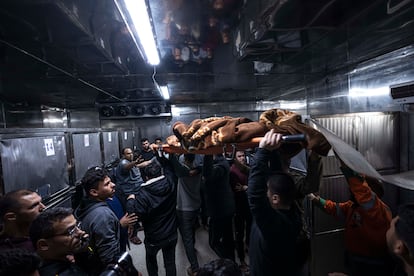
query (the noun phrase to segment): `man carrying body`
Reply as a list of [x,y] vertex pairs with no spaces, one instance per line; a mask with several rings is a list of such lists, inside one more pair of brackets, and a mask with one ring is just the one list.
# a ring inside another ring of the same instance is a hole
[[0,222],[2,222],[3,228],[0,234],[0,249],[15,248],[23,248],[31,251],[35,251],[29,237],[29,227],[32,222],[45,208],[41,201],[41,197],[35,192],[25,189],[21,189],[19,190],[11,191],[0,198]]
[[292,275],[296,274],[299,268],[295,267],[295,253],[296,241],[301,228],[301,220],[299,212],[295,207],[294,202],[296,192],[294,183],[291,177],[287,174],[281,171],[281,166],[279,166],[278,171],[271,172],[269,166],[269,161],[275,161],[280,163],[280,160],[272,160],[272,157],[280,157],[277,151],[281,144],[281,134],[275,133],[272,128],[261,140],[255,156],[256,160],[250,171],[248,195],[250,207],[252,213],[253,219],[249,249],[250,263],[250,275],[254,276],[271,275]]
[[[145,183],[141,175],[140,169],[146,166],[153,161],[148,161],[140,162],[140,159],[133,160],[133,152],[131,148],[124,148],[122,151],[122,158],[116,169],[116,181],[119,189],[121,189],[123,193],[127,197],[134,194],[138,193],[142,183]],[[142,242],[137,235],[138,229],[140,227],[139,223],[136,223],[131,235],[130,239],[132,243],[137,244],[141,244]],[[132,215],[132,210],[127,209],[126,212]]]
[[[162,249],[164,260],[164,264],[167,276],[176,276],[175,253],[175,249],[177,241],[177,227],[175,205],[176,207],[176,190],[172,175],[173,171],[168,162],[164,160],[165,164],[162,168],[156,161],[145,168],[147,180],[139,191],[135,196],[130,195],[128,199],[128,205],[134,206],[134,211],[143,222],[145,237],[144,241],[146,250],[146,265],[149,276],[158,275],[157,252]],[[161,170],[164,169],[164,174]]]

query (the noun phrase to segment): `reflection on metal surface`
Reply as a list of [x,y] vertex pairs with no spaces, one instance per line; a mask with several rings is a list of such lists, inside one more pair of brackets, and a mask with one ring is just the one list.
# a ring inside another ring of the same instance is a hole
[[389,183],[406,189],[413,190],[414,190],[414,170],[410,171],[409,171],[397,174],[383,176],[384,180]]
[[381,175],[377,172],[367,160],[363,157],[361,153],[356,150],[345,142],[336,135],[319,124],[315,121],[312,120],[310,123],[317,126],[319,131],[322,133],[331,145],[334,150],[339,157],[348,167],[357,172],[379,179],[381,179]]
[[[0,143],[1,159],[2,170],[1,175],[4,192],[8,192],[12,190],[24,188],[34,190],[44,187],[48,190],[48,183],[50,183],[50,190],[45,192],[46,195],[55,193],[68,185],[69,179],[67,168],[67,159],[65,138],[62,134],[61,136],[48,136],[25,138],[2,139]],[[18,135],[14,134],[15,138]]]
[[371,88],[367,88],[369,89],[363,88],[350,88],[349,92],[349,96],[352,97],[373,97],[384,96],[389,95],[389,87],[387,87],[383,86],[385,87]]
[[319,236],[324,235],[331,234],[339,232],[342,232],[346,229],[344,228],[341,228],[337,229],[325,231],[314,233],[315,236]]

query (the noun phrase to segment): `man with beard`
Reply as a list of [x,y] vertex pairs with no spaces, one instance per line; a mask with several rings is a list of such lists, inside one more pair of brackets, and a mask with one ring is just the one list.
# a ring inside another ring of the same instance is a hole
[[[234,193],[235,205],[235,215],[234,219],[235,233],[236,249],[240,262],[240,269],[247,273],[248,267],[245,261],[245,244],[249,245],[249,241],[252,218],[250,211],[247,195],[249,170],[246,161],[246,157],[244,151],[236,151],[233,164],[230,168],[230,184]],[[244,241],[244,237],[246,237],[246,241]]]
[[[118,188],[122,190],[122,192],[125,196],[124,198],[120,198],[121,201],[126,201],[126,198],[130,195],[135,195],[139,190],[144,180],[140,170],[151,163],[151,160],[143,161],[140,159],[133,160],[134,156],[133,152],[131,148],[123,148],[122,151],[122,158],[117,167],[115,175]],[[138,221],[134,227],[132,232],[130,236],[130,241],[135,244],[141,244],[142,242],[137,235],[138,231],[141,227]],[[128,209],[128,206],[126,206],[126,213],[132,214],[133,210]]]
[[67,256],[75,253],[87,246],[86,240],[88,235],[80,229],[80,222],[77,222],[70,208],[57,207],[48,209],[40,214],[33,222],[30,228],[30,236],[37,253],[42,258],[42,263],[39,269],[40,275],[87,275],[81,268],[77,266],[75,262],[70,261]]
[[100,167],[91,167],[85,174],[81,181],[83,187],[86,194],[78,207],[73,213],[78,221],[82,221],[82,229],[90,234],[90,248],[93,253],[88,255],[82,254],[75,257],[79,265],[90,274],[94,275],[98,275],[105,269],[107,265],[116,263],[116,261],[121,254],[120,249],[120,223],[118,218],[106,203],[106,199],[113,197],[115,193],[115,184],[112,183],[107,171]]
[[41,201],[42,199],[36,192],[25,189],[20,189],[9,192],[0,198],[0,223],[3,227],[0,232],[0,248],[1,250],[5,249],[20,248],[30,251],[35,251],[29,237],[29,227],[32,222],[45,208]]

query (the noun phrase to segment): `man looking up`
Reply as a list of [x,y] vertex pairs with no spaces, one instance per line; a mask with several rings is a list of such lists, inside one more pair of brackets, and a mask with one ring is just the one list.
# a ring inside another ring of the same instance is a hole
[[116,263],[116,261],[121,254],[120,249],[120,223],[117,217],[107,204],[105,200],[115,195],[115,185],[108,176],[108,172],[100,167],[92,167],[86,172],[81,181],[83,187],[86,195],[82,200],[79,206],[74,212],[76,219],[82,222],[82,229],[89,233],[90,237],[90,247],[93,252],[92,257],[84,256],[75,256],[79,266],[80,266],[90,274],[98,275],[105,269],[107,265]]

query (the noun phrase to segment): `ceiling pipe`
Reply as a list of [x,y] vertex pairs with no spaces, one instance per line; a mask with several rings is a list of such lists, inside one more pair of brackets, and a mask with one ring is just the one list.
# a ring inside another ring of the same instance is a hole
[[0,42],[6,45],[11,48],[16,50],[52,68],[76,80],[87,86],[107,95],[114,99],[119,101],[121,102],[125,102],[125,101],[109,92],[106,91],[82,79],[53,64],[40,58],[35,55],[28,52],[0,38]]

